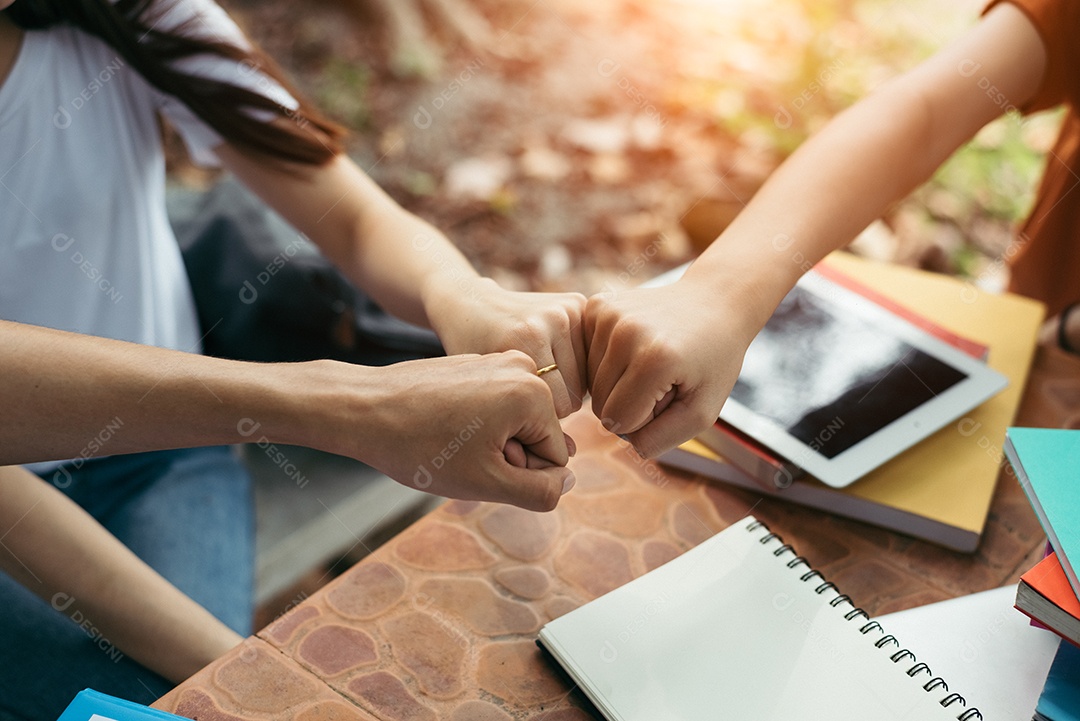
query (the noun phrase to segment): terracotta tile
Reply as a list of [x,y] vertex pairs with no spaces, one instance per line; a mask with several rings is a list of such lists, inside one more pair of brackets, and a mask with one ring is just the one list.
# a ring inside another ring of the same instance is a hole
[[596,717],[585,711],[577,708],[567,708],[558,710],[544,712],[534,716],[529,717],[529,721],[597,721]]
[[416,698],[399,679],[387,672],[381,671],[354,678],[349,684],[349,691],[356,695],[363,705],[370,706],[379,717],[393,721],[435,721],[438,717],[434,711]]
[[580,453],[568,464],[577,477],[577,483],[573,493],[584,495],[609,490],[620,485],[620,478],[623,471],[621,465],[602,452]]
[[666,508],[666,503],[662,497],[637,490],[628,489],[591,496],[584,496],[567,505],[567,512],[575,520],[582,524],[623,536],[638,538],[653,535],[661,525]]
[[480,521],[480,527],[484,534],[499,546],[505,554],[522,561],[532,561],[541,558],[554,544],[559,532],[560,522],[557,513],[534,513],[510,506],[498,506]]
[[1044,537],[1044,532],[1011,467],[1006,464],[996,487],[988,522],[991,531],[998,528],[1025,541],[1033,541]]
[[1045,542],[1035,547],[1027,554],[1023,560],[1018,563],[1016,568],[1005,580],[1001,585],[1015,585],[1019,582],[1021,575],[1025,573],[1033,567],[1044,558],[1045,552]]
[[680,501],[671,510],[671,519],[672,529],[676,536],[692,545],[696,545],[709,538],[721,529],[721,525],[714,520],[712,508],[704,503],[695,501]]
[[642,549],[642,557],[644,566],[646,570],[652,570],[675,558],[681,554],[680,549],[674,545],[665,541],[650,541],[645,543]]
[[[341,701],[328,701],[318,703],[302,710],[295,715],[294,721],[378,721],[375,717],[351,704]],[[198,721],[202,721],[200,716]]]
[[[835,530],[831,529],[826,533],[834,539],[848,537],[855,537],[862,543],[883,550],[894,549],[898,547],[898,538],[902,538],[901,544],[909,542],[909,537],[898,537],[896,533],[880,528],[864,522],[832,516],[830,521]],[[849,546],[849,551],[854,549]]]
[[933,588],[914,589],[912,593],[910,593],[889,601],[880,603],[870,603],[871,609],[863,608],[875,617],[949,599],[951,597],[944,592]]
[[203,691],[194,689],[185,689],[180,695],[177,703],[171,712],[181,716],[202,721],[243,721],[243,717],[227,713],[220,709],[211,697]]
[[269,712],[296,706],[311,699],[321,685],[311,677],[296,672],[276,650],[256,640],[248,640],[239,653],[218,666],[213,676],[214,686],[223,691],[235,707],[247,710]]
[[696,484],[682,477],[670,474],[658,463],[654,460],[642,458],[637,452],[632,445],[619,439],[611,453],[611,458],[615,459],[621,467],[624,477],[628,470],[633,476],[651,486],[671,492],[676,491],[693,489]]
[[[796,547],[796,551],[808,559],[813,567],[823,571],[852,556],[852,548],[850,543],[842,543],[837,540],[836,534],[803,532],[795,535],[798,539]],[[825,528],[824,524],[818,528]]]
[[313,630],[307,634],[297,648],[296,655],[300,661],[323,677],[336,675],[344,671],[375,663],[378,659],[374,641],[370,635],[364,631],[336,624],[327,624]]
[[451,500],[443,504],[440,508],[440,512],[450,515],[463,517],[469,515],[478,508],[484,505],[478,501],[473,501]]
[[434,697],[443,699],[455,697],[463,691],[467,669],[464,664],[468,641],[449,624],[427,613],[411,612],[386,621],[383,627],[383,634],[391,646],[391,653],[399,665],[414,676],[421,690]]
[[397,556],[408,565],[420,569],[446,571],[459,571],[485,568],[494,564],[497,558],[482,545],[479,538],[470,531],[457,525],[435,521],[414,525],[394,544]]
[[[302,710],[324,702],[340,702],[340,697],[308,671],[260,639],[250,638],[152,704],[155,708],[206,721],[233,721],[238,718],[247,721],[290,721]],[[359,714],[343,718],[370,721],[370,717]]]
[[549,620],[553,620],[581,606],[582,602],[566,596],[558,596],[553,598],[546,604],[545,609]]
[[377,617],[398,602],[404,594],[406,586],[405,577],[401,571],[388,564],[372,560],[353,567],[329,586],[322,594],[328,606],[344,617],[350,619],[365,620]]
[[466,702],[456,707],[451,716],[449,721],[513,721],[513,717],[493,704],[483,701],[475,700]]
[[985,531],[977,552],[980,559],[989,567],[1002,567],[1005,563],[1009,564],[1009,571],[1017,559],[1025,557],[1033,549],[1041,547],[1045,541],[1044,537],[1025,539],[1019,535],[1010,532],[999,524]]
[[970,555],[948,550],[925,542],[915,542],[899,554],[890,554],[890,560],[897,568],[902,569],[913,577],[931,580],[934,585],[955,595],[962,595],[976,591],[996,587],[1003,573],[995,568],[999,563],[988,563],[978,555]]
[[558,699],[566,695],[569,690],[547,664],[533,640],[505,643],[491,643],[481,649],[476,679],[480,688],[496,697],[525,709],[536,709],[542,704]]
[[630,564],[630,555],[626,546],[613,538],[590,531],[579,531],[572,536],[567,544],[555,557],[555,571],[559,577],[584,591],[589,598],[595,598],[626,583],[634,577]]
[[277,644],[287,643],[297,629],[308,621],[320,615],[319,609],[311,605],[302,605],[297,607],[274,622],[261,631],[259,635]]
[[501,585],[515,595],[532,600],[540,599],[547,593],[551,586],[551,578],[547,572],[541,568],[526,566],[518,566],[500,569],[495,573],[495,580]]
[[712,505],[713,509],[725,525],[730,525],[740,520],[748,514],[750,509],[762,496],[738,489],[729,487],[715,481],[705,481],[701,487],[707,501]]
[[[860,561],[839,572],[832,576],[827,576],[828,580],[834,583],[840,591],[850,596],[855,604],[863,609],[871,616],[881,615],[879,609],[892,600],[898,599],[917,591],[932,590],[932,588],[880,561],[870,559]],[[817,583],[821,581],[816,577],[809,583]]]
[[440,578],[427,580],[421,585],[417,599],[419,606],[437,608],[463,618],[474,632],[488,636],[501,636],[511,634],[531,634],[539,631],[540,621],[534,611],[525,604],[502,597],[489,583],[479,579],[451,578]]

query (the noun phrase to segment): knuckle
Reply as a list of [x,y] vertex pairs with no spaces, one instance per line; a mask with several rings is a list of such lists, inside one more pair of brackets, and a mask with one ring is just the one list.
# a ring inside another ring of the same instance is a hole
[[519,324],[518,331],[524,339],[531,341],[535,341],[544,337],[546,328],[545,320],[537,316],[533,316],[526,319]]
[[585,309],[586,314],[594,317],[601,318],[604,314],[609,306],[609,300],[604,294],[599,294],[589,297],[586,302]]
[[536,371],[536,365],[532,358],[526,352],[516,349],[503,351],[501,355],[512,365],[520,365],[532,371]]
[[654,337],[642,345],[641,358],[652,367],[662,367],[676,363],[679,359],[679,354],[676,348],[669,342],[662,338]]
[[587,307],[588,299],[583,293],[569,293],[567,295],[566,310],[576,317],[581,315]]
[[508,397],[518,404],[552,403],[552,395],[548,384],[542,379],[534,375],[530,375],[515,384],[508,390]]

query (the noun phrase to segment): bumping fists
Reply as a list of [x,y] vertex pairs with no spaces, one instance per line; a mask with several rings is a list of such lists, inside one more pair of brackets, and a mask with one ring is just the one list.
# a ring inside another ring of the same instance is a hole
[[[592,393],[592,409],[607,429],[628,439],[642,456],[654,457],[699,433],[714,422],[736,379],[752,331],[741,327],[736,308],[720,314],[702,303],[719,299],[685,279],[671,286],[600,294],[588,299],[576,293],[548,294],[509,292],[484,279],[470,289],[454,310],[435,319],[448,352],[484,354],[417,362],[408,375],[427,379],[413,386],[412,402],[428,404],[429,425],[412,428],[410,452],[396,455],[389,474],[413,487],[456,498],[502,501],[533,510],[550,510],[576,480],[566,465],[575,448],[572,440],[563,433],[558,420],[581,407],[585,394]],[[418,407],[405,415],[416,417]]]

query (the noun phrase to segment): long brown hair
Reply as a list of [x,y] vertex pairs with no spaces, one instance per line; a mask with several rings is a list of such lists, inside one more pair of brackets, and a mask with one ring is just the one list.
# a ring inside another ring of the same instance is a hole
[[[254,45],[246,48],[199,38],[185,32],[187,23],[166,32],[154,29],[154,20],[168,7],[159,0],[18,0],[4,11],[15,24],[25,29],[39,29],[67,23],[99,38],[113,48],[153,86],[179,99],[224,139],[240,148],[281,160],[313,165],[323,164],[343,151],[344,129],[325,117],[297,92],[274,62]],[[288,108],[253,90],[205,77],[185,73],[176,69],[176,61],[199,55],[214,55],[237,62],[243,68],[261,72],[284,87],[300,103],[297,109]]]

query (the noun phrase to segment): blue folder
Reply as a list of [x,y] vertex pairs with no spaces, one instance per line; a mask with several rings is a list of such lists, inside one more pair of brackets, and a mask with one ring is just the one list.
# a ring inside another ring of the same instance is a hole
[[189,721],[173,714],[147,707],[140,704],[110,696],[90,689],[79,692],[57,721],[131,721]]

